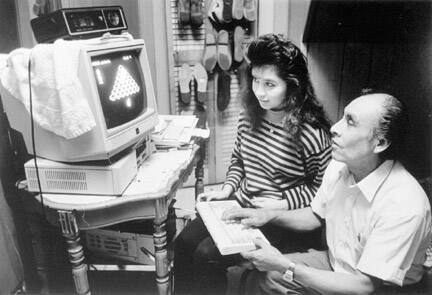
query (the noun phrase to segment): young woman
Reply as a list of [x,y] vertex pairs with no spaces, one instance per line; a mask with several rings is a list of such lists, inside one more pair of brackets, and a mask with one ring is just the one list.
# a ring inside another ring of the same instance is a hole
[[[242,92],[242,100],[245,111],[240,114],[235,144],[225,182],[221,190],[206,192],[199,196],[199,201],[221,200],[235,197],[242,206],[260,208],[298,209],[309,205],[322,180],[323,175],[331,156],[329,130],[330,126],[322,107],[316,99],[310,79],[305,57],[293,43],[280,35],[268,34],[258,38],[249,45],[247,55],[250,62]],[[238,255],[221,256],[202,221],[198,215],[178,236],[175,243],[175,286],[176,294],[224,294],[226,285],[225,276],[227,267],[236,263]],[[280,250],[290,251],[319,246],[319,235],[289,234],[274,226],[268,226],[261,229],[269,241]]]

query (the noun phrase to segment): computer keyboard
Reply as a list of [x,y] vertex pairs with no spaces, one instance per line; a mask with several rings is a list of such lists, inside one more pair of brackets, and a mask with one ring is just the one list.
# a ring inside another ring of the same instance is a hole
[[228,201],[221,201],[199,202],[196,206],[198,211],[213,239],[215,243],[222,255],[232,254],[257,249],[252,239],[260,238],[268,242],[267,240],[260,230],[256,228],[250,228],[246,227],[238,221],[224,221],[221,219],[223,212],[234,207],[241,208],[237,201],[233,200]]
[[423,265],[424,265],[424,267],[428,268],[432,268],[432,241],[426,251],[426,259]]
[[[249,243],[255,236],[257,230],[252,228],[248,228],[243,225],[239,220],[235,221],[222,221],[224,224],[223,229],[227,235],[233,243]],[[233,207],[224,205],[226,204],[219,205],[215,202],[209,204],[215,215],[221,219],[223,212],[229,209]]]

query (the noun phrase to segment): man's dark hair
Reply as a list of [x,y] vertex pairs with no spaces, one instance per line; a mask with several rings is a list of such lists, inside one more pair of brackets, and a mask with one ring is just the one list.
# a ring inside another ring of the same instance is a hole
[[384,92],[376,91],[369,89],[362,90],[362,95],[375,94],[380,94],[384,95],[383,112],[377,126],[374,131],[374,136],[377,138],[384,138],[390,143],[389,147],[380,154],[380,157],[384,160],[390,159],[403,161],[406,157],[408,140],[409,121],[407,109],[403,102],[392,95]]

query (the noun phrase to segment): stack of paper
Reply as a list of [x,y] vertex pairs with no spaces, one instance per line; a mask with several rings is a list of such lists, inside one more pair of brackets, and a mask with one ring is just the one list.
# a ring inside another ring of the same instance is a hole
[[193,134],[193,131],[197,123],[198,119],[195,115],[159,115],[159,124],[155,127],[155,131],[151,134],[155,143],[156,147],[178,147],[189,143]]
[[136,178],[123,193],[123,197],[141,196],[144,194],[149,194],[161,192],[168,187],[168,183],[179,175],[175,172],[185,167],[192,154],[192,149],[187,149],[183,150],[175,150],[167,152],[158,152],[154,153],[148,158],[143,163],[139,168]]

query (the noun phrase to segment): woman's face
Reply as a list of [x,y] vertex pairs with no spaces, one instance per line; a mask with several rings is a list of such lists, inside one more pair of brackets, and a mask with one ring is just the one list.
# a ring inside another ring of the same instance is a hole
[[266,110],[275,109],[279,109],[286,98],[287,87],[286,82],[279,77],[277,73],[276,67],[272,65],[265,65],[257,67],[253,67],[251,72],[252,74],[252,89],[261,107]]

